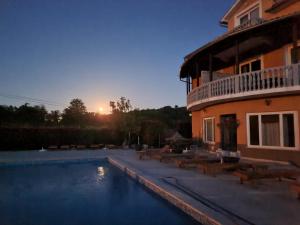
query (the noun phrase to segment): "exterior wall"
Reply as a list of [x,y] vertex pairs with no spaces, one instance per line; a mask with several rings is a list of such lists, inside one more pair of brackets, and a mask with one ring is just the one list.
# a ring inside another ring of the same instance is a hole
[[285,61],[285,50],[286,46],[285,46],[281,48],[268,53],[263,55],[263,60],[264,68],[276,67],[283,66],[284,66],[286,62]]
[[297,1],[292,4],[291,4],[288,6],[275,13],[269,13],[264,11],[268,9],[272,6],[272,2],[274,1],[268,0],[260,0],[262,1],[263,13],[263,18],[267,20],[272,19],[278,17],[279,17],[290,14],[298,11],[299,13],[300,7],[300,1]]
[[197,79],[192,79],[192,89],[193,89],[197,87]]
[[[245,1],[244,1],[233,11],[231,16],[229,17],[228,22],[228,29],[229,31],[233,29],[235,26],[235,15],[237,15],[244,10],[253,4],[258,3],[259,3],[260,0],[247,0]],[[264,1],[268,1],[273,2],[272,0],[262,0]]]
[[222,69],[216,72],[218,72],[226,74],[235,74],[235,70],[234,65],[227,67]]
[[[192,81],[192,89],[196,88],[197,86],[198,88],[197,83],[197,78],[193,78]],[[202,82],[201,77],[199,77],[199,86],[200,86]]]
[[[263,69],[269,68],[276,67],[284,66],[291,63],[292,62],[287,62],[287,54],[290,54],[290,52],[287,52],[288,46],[290,46],[293,44],[291,43],[288,45],[286,45],[278,49],[272,51],[265,54],[256,56],[240,62],[240,66],[241,65],[246,62],[259,58],[261,58],[262,68]],[[232,66],[224,68],[218,71],[218,72],[226,74],[235,74],[235,65],[232,65]],[[297,42],[300,42],[300,38],[299,41]]]
[[[221,115],[231,114],[235,114],[239,123],[237,130],[237,140],[238,148],[241,152],[242,156],[246,157],[284,161],[292,160],[300,164],[300,146],[298,150],[282,150],[250,148],[247,147],[247,124],[246,117],[247,113],[277,112],[290,111],[298,111],[298,118],[300,115],[300,95],[295,95],[291,96],[267,98],[272,101],[270,105],[266,104],[265,98],[238,101],[227,103],[219,104],[207,107],[201,110],[192,112],[192,130],[193,138],[198,139],[202,139],[203,135],[203,118],[214,118],[215,125],[214,132],[215,142],[209,144],[210,150],[215,150],[219,148],[221,140],[221,132],[219,126],[216,125],[220,123],[220,119]],[[261,15],[263,19],[267,20],[293,13],[300,10],[300,1],[296,1],[292,4],[274,13],[268,13],[264,11],[271,8],[274,3],[274,0],[244,0],[233,11],[228,19],[228,30],[232,30],[235,25],[236,15],[238,15],[246,9],[256,4],[260,4],[261,10]],[[287,58],[287,50],[289,45],[287,45],[263,55],[257,55],[257,57],[261,57],[262,67],[264,69],[268,68],[284,66],[288,63]],[[226,74],[235,74],[235,65],[231,65],[218,71],[218,72]],[[297,139],[300,140],[300,124],[298,124]],[[197,87],[197,80],[193,78],[193,88]],[[250,58],[243,62],[251,60]],[[201,78],[199,83],[201,85]]]
[[233,10],[229,18],[228,19],[228,29],[229,31],[233,29],[235,25],[235,19],[236,15],[238,15],[250,6],[256,3],[260,4],[262,8],[261,10],[262,18],[266,20],[272,19],[278,17],[279,17],[293,13],[300,10],[300,1],[297,1],[290,5],[278,11],[279,12],[272,13],[264,12],[268,9],[271,8],[274,2],[273,0],[246,0],[241,3],[235,10]]
[[[293,96],[289,96],[272,98],[267,98],[271,100],[270,106],[265,103],[265,99],[246,100],[228,103],[220,104],[208,107],[199,111],[192,112],[192,130],[193,138],[198,139],[203,137],[203,118],[214,117],[215,119],[215,141],[214,150],[218,149],[220,144],[221,139],[221,135],[220,128],[216,125],[220,123],[220,116],[228,114],[236,114],[237,120],[239,121],[239,125],[237,129],[237,138],[238,150],[240,150],[243,156],[247,157],[262,158],[277,160],[282,160],[282,161],[294,159],[295,154],[299,164],[300,162],[300,151],[292,150],[288,150],[256,149],[247,149],[247,127],[246,114],[249,113],[274,112],[291,111],[297,111],[299,118],[300,110],[300,104],[297,103],[300,102],[300,95]],[[300,139],[300,134],[299,129],[297,133],[299,134],[296,138]]]

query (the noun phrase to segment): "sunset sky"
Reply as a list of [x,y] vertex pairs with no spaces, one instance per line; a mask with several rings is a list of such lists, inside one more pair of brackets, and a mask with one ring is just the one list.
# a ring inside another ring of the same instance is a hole
[[178,78],[179,68],[185,55],[223,33],[225,29],[219,26],[219,20],[235,0],[81,0],[0,0],[0,104],[19,105],[25,102],[22,96],[44,100],[51,101],[52,105],[45,105],[48,110],[57,109],[61,110],[66,107],[72,98],[82,98],[89,111],[96,111],[101,107],[105,113],[109,111],[109,101],[124,96],[130,99],[134,107],[143,108],[155,108],[167,105],[175,105],[184,106],[186,102],[185,86]]

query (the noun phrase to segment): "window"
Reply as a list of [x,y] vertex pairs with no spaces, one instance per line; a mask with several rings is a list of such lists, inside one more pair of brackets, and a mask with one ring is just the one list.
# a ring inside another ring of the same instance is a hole
[[252,116],[249,117],[250,132],[251,130],[250,141],[250,145],[259,145],[259,125],[258,116],[256,115]]
[[247,117],[248,141],[248,145],[252,147],[261,147],[284,148],[296,148],[296,137],[295,133],[297,124],[295,121],[296,117],[296,112],[284,112],[282,113],[270,113],[248,114]]
[[259,59],[255,59],[255,60],[245,63],[244,63],[240,65],[240,69],[241,73],[247,73],[249,72],[261,70],[261,60]]
[[214,118],[205,118],[203,121],[203,141],[206,143],[214,142]]
[[300,62],[300,45],[299,47],[293,48],[291,50],[291,59],[292,63],[293,63],[295,64]]
[[240,20],[240,24],[243,25],[241,24],[246,24],[248,21],[248,14],[246,14],[246,15],[241,17]]
[[297,64],[295,63],[300,63],[300,40],[298,40],[297,45],[296,49],[295,47],[294,49],[293,44],[289,44],[286,48],[286,53],[285,57],[286,65]]
[[239,25],[241,25],[245,24],[249,21],[254,21],[260,18],[259,13],[259,7],[257,7],[255,8],[251,10],[250,10],[241,16],[239,18]]
[[261,115],[261,124],[262,130],[261,128],[262,134],[262,145],[265,146],[280,146],[280,130],[279,119],[279,115]]

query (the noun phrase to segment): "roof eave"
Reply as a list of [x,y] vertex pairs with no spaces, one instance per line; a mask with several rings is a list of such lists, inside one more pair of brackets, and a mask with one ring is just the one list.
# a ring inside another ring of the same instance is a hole
[[221,24],[228,23],[228,18],[227,18],[233,10],[234,9],[238,6],[237,5],[242,1],[240,0],[236,0],[236,2],[232,5],[230,9],[227,10],[227,11],[220,21]]

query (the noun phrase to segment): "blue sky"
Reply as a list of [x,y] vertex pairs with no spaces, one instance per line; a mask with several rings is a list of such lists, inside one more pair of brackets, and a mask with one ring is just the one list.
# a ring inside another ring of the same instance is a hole
[[[95,111],[100,107],[104,107],[105,111],[109,111],[108,101],[124,96],[130,99],[134,107],[143,108],[155,108],[167,105],[175,105],[184,106],[186,102],[185,86],[178,78],[179,68],[185,55],[223,33],[225,29],[219,26],[219,20],[235,0],[82,0],[0,0],[0,94],[25,96],[57,102],[58,106],[45,105],[47,109],[63,109],[72,98],[82,98],[89,111]],[[9,99],[0,96],[0,104],[10,104],[17,105],[24,104],[24,100]]]

